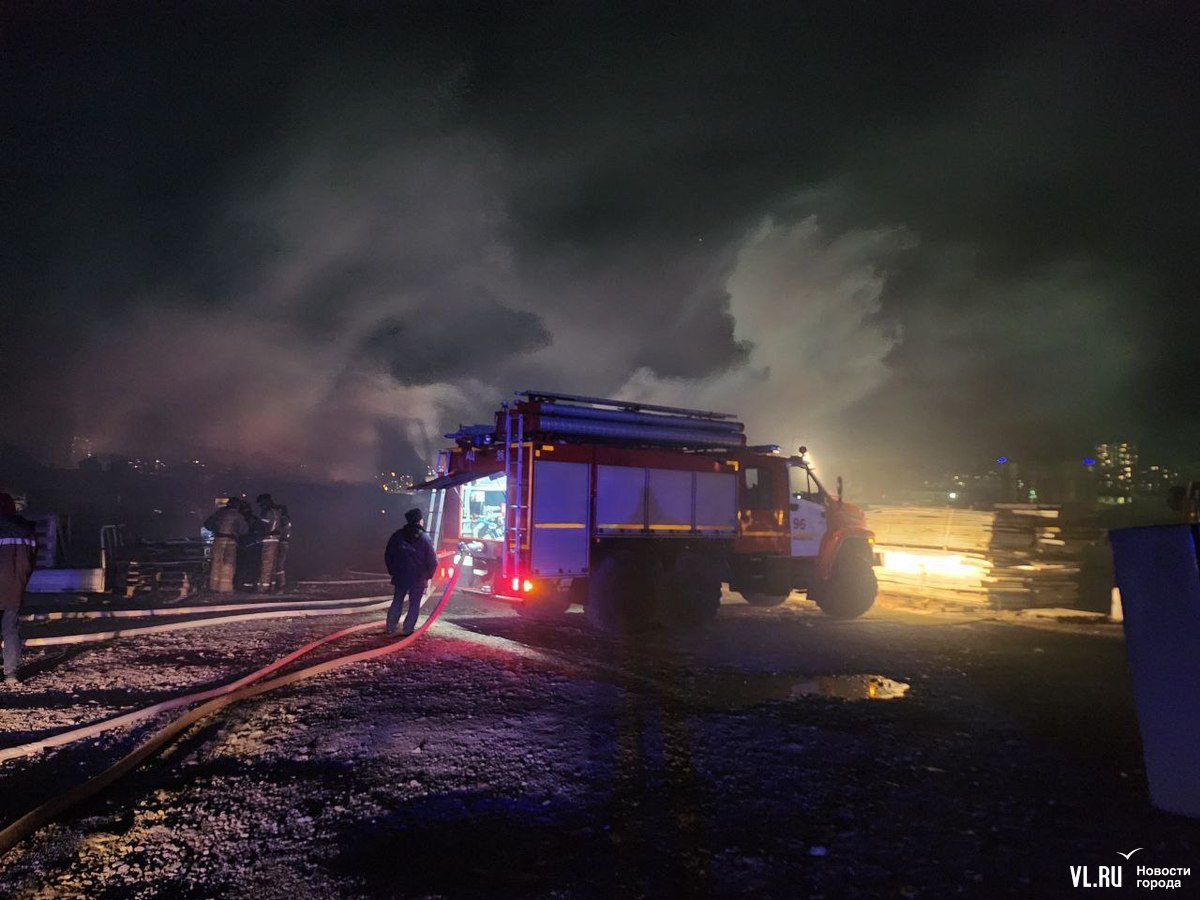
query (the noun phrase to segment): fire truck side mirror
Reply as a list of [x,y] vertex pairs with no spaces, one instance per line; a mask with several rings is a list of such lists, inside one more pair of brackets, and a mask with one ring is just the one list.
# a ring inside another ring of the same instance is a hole
[[842,502],[843,494],[843,478],[839,475],[836,482],[837,484],[837,499],[839,503]]

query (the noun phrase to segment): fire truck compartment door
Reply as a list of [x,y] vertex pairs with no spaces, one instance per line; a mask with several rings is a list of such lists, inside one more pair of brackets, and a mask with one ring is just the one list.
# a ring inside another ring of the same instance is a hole
[[737,534],[737,487],[736,474],[723,472],[696,472],[681,470],[601,465],[596,467],[596,535],[643,534],[648,532],[661,536],[730,536]]
[[590,464],[584,463],[562,462],[539,460],[535,466],[533,484],[531,543],[531,568],[534,575],[582,575],[588,572],[588,515],[590,484]]
[[737,474],[724,472],[696,472],[695,477],[695,528],[698,534],[721,535],[736,535],[738,525]]
[[648,493],[648,526],[652,532],[663,534],[678,533],[685,534],[690,532],[693,524],[693,472],[659,469],[648,469],[647,487]]
[[824,504],[799,498],[793,496],[790,503],[791,557],[817,557],[827,528]]
[[596,531],[597,535],[631,533],[641,533],[646,526],[646,469],[637,467],[598,465],[596,475]]

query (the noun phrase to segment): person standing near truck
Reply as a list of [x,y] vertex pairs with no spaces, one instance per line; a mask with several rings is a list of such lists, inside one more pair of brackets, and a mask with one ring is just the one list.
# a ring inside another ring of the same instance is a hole
[[208,582],[208,589],[216,593],[227,593],[234,591],[234,579],[240,541],[250,530],[242,508],[244,501],[237,497],[229,496],[225,506],[212,513],[204,523],[204,527],[214,534]]
[[427,584],[437,569],[437,557],[431,540],[422,525],[423,515],[420,509],[414,508],[405,513],[406,525],[392,534],[385,549],[385,562],[394,587],[394,597],[386,618],[386,634],[395,633],[405,598],[408,597],[408,607],[403,630],[403,635],[411,635],[414,630]]
[[283,590],[286,583],[286,565],[291,533],[291,523],[289,511],[286,505],[277,505],[280,512],[279,535],[279,540],[273,580],[273,590],[278,591]]
[[256,498],[259,508],[258,524],[257,528],[259,539],[259,569],[257,587],[258,593],[267,593],[275,589],[277,559],[281,536],[283,508],[276,504],[269,493],[262,493]]
[[234,579],[235,590],[252,592],[256,589],[261,557],[261,522],[248,501],[239,500],[239,509],[247,524],[247,531],[239,538]]
[[17,514],[15,502],[9,494],[0,492],[0,632],[3,642],[3,670],[5,684],[18,684],[18,671],[21,655],[21,641],[19,633],[19,613],[23,596],[36,560],[36,533],[34,524]]

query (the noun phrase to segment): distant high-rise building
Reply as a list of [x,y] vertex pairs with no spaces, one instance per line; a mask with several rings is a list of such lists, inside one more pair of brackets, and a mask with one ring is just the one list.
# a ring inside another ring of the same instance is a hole
[[1153,496],[1164,496],[1171,486],[1177,483],[1180,478],[1180,474],[1169,466],[1154,464],[1152,465],[1143,465],[1135,476],[1135,492]]
[[1099,480],[1099,495],[1102,501],[1119,504],[1131,502],[1137,472],[1138,460],[1137,446],[1130,442],[1100,443],[1096,449],[1094,468]]

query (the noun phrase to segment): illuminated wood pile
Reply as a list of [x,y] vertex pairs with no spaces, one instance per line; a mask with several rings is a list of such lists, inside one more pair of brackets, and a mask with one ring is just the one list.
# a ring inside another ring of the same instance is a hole
[[1004,504],[987,511],[923,507],[874,507],[867,511],[869,527],[876,533],[877,548],[883,555],[884,564],[876,570],[881,593],[940,603],[977,605],[989,608],[1070,607],[1079,601],[1078,580],[1083,543],[1063,527],[1060,508],[1042,505]]

